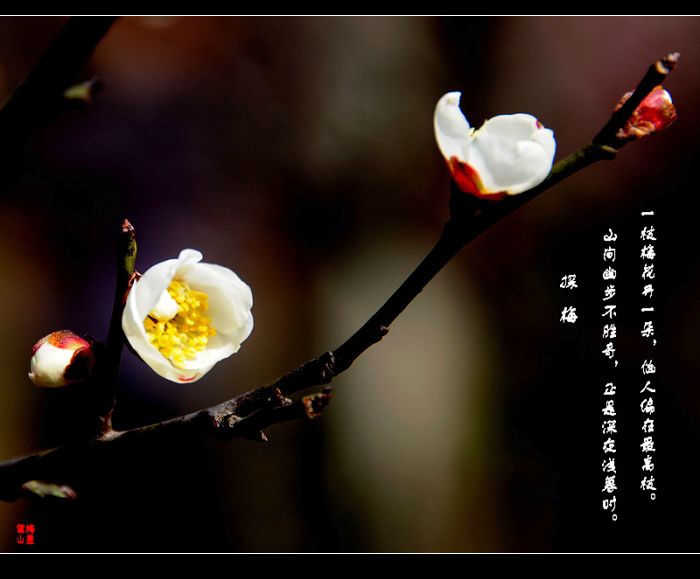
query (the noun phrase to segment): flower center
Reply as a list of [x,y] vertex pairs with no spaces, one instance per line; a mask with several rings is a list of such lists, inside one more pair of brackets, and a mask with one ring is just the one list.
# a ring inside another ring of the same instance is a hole
[[[173,280],[156,307],[144,320],[144,327],[151,343],[157,350],[177,368],[184,369],[185,361],[194,359],[198,353],[206,348],[209,337],[216,335],[216,331],[211,324],[211,319],[204,315],[208,308],[208,297],[206,293],[193,290],[185,282]],[[163,310],[167,311],[168,307],[160,307],[164,301],[177,304],[177,312],[168,319],[163,314]]]

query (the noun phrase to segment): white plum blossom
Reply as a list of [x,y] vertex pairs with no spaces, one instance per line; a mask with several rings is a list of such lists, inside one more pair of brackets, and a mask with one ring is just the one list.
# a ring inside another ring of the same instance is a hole
[[204,375],[219,361],[237,352],[241,344],[250,334],[253,328],[253,317],[251,311],[253,301],[251,288],[229,269],[215,264],[201,263],[202,253],[192,249],[184,249],[177,258],[158,263],[149,269],[135,282],[128,295],[122,318],[122,328],[133,350],[159,375],[174,382],[184,383],[196,381]]
[[29,377],[35,385],[44,388],[56,388],[87,379],[94,363],[94,356],[91,343],[68,330],[54,331],[40,340],[32,348]]
[[553,131],[545,128],[535,117],[523,113],[497,116],[487,120],[479,130],[472,129],[459,107],[461,92],[451,92],[444,95],[437,104],[434,117],[434,129],[438,146],[446,161],[456,184],[463,191],[479,197],[493,200],[524,192],[541,183],[548,175],[552,167],[556,146]]

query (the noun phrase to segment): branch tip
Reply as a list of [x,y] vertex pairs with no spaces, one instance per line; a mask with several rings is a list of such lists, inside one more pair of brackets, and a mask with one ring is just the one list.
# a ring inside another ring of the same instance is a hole
[[680,56],[680,52],[671,52],[666,55],[655,63],[655,67],[658,73],[661,74],[666,75],[670,74],[678,63]]
[[122,223],[121,228],[122,234],[128,235],[131,239],[135,237],[135,230],[133,226],[128,219],[124,219]]
[[284,396],[282,392],[279,387],[276,387],[274,391],[274,396],[278,405],[282,407],[290,406],[294,402],[289,398]]

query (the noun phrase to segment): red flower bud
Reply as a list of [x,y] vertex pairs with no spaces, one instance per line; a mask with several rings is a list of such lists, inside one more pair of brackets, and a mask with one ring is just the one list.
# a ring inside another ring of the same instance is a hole
[[[664,129],[671,125],[677,118],[676,110],[669,93],[660,85],[654,88],[642,101],[632,114],[623,128],[618,131],[616,137],[622,141],[637,140]],[[614,110],[618,111],[633,93],[626,93]]]

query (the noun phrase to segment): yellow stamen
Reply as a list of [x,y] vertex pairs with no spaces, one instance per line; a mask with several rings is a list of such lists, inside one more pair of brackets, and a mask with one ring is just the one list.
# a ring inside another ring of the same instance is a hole
[[194,359],[198,352],[202,351],[207,347],[208,339],[216,334],[216,330],[212,327],[210,318],[204,315],[208,308],[208,294],[191,289],[185,282],[173,280],[167,289],[169,294],[178,306],[178,313],[170,320],[158,320],[153,311],[144,321],[144,327],[151,343],[162,355],[178,368],[183,369],[186,361]]

